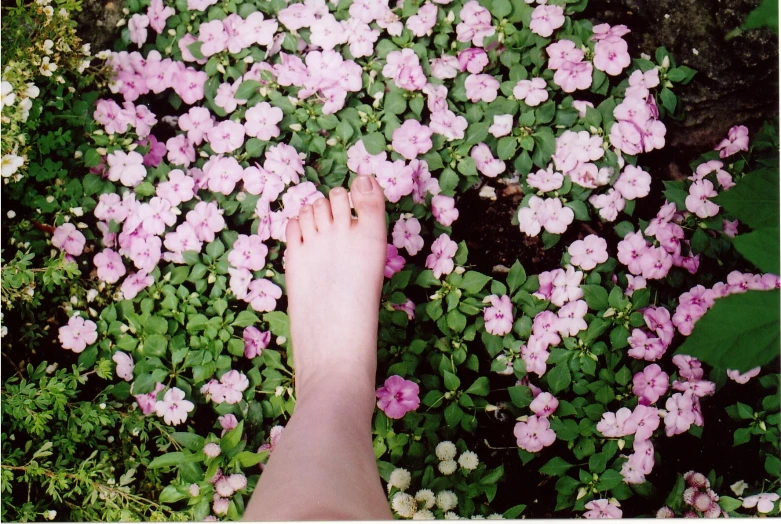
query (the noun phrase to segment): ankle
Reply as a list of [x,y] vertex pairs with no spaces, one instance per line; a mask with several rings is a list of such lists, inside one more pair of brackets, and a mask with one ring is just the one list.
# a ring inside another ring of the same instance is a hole
[[363,370],[339,368],[328,372],[303,373],[297,374],[295,383],[297,406],[307,405],[316,403],[329,409],[338,409],[343,407],[352,410],[372,413],[376,398],[373,372],[369,373]]

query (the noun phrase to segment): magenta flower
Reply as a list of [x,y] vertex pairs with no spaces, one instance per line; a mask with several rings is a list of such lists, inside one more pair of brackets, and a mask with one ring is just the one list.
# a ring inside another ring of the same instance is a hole
[[70,317],[67,325],[60,327],[58,337],[61,344],[64,349],[69,349],[76,353],[81,353],[87,346],[96,342],[97,338],[97,326],[93,321],[85,319],[77,315]]
[[419,392],[419,386],[414,382],[402,378],[401,376],[394,375],[386,379],[384,386],[377,389],[376,394],[378,401],[377,405],[390,419],[400,419],[409,411],[414,411],[419,407],[420,401],[418,396]]
[[185,399],[185,392],[175,387],[168,390],[165,394],[163,400],[156,401],[155,406],[155,411],[158,416],[163,418],[166,424],[173,425],[177,425],[185,421],[189,412],[193,411],[195,407],[193,403]]
[[386,259],[384,273],[385,278],[391,278],[396,273],[402,270],[406,263],[404,257],[398,254],[398,249],[391,244],[388,244],[386,248]]
[[249,326],[244,329],[243,335],[244,345],[244,354],[246,358],[254,358],[262,354],[262,350],[268,347],[271,337],[271,331],[261,331],[257,328],[253,326]]
[[543,418],[533,415],[528,418],[526,422],[518,422],[515,427],[513,433],[517,440],[517,445],[521,448],[532,453],[537,452],[550,445],[556,440],[556,433],[550,428],[550,424],[547,418]]
[[449,226],[459,217],[459,211],[455,207],[455,201],[453,197],[442,195],[435,195],[431,201],[432,214],[437,221],[444,226]]
[[65,223],[55,229],[51,241],[53,246],[60,249],[70,256],[78,256],[82,254],[86,239],[83,234],[76,229],[76,226],[71,223]]
[[648,361],[654,361],[658,359],[663,355],[667,348],[665,344],[658,337],[650,337],[646,332],[641,329],[635,328],[630,336],[627,340],[630,346],[630,350],[626,353],[631,357]]
[[583,517],[587,519],[595,519],[606,518],[615,519],[622,518],[622,511],[615,505],[609,502],[608,499],[597,499],[589,502],[585,504],[585,508],[590,510],[583,514]]
[[547,392],[538,394],[531,403],[529,407],[538,417],[547,417],[555,412],[559,404],[558,400],[551,394]]
[[454,268],[454,263],[452,259],[457,252],[458,246],[446,233],[442,233],[432,244],[431,249],[431,253],[427,258],[424,266],[432,270],[435,278],[439,278],[443,275],[450,274]]
[[138,394],[134,396],[139,407],[144,415],[147,415],[154,412],[158,393],[165,389],[165,385],[158,382],[152,392],[145,394]]

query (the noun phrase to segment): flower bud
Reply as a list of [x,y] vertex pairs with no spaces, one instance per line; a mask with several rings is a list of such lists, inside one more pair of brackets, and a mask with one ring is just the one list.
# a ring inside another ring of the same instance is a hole
[[[454,270],[455,273],[461,275],[459,274],[463,274],[465,272],[465,268],[461,266],[457,266]],[[461,296],[460,291],[461,290],[456,290],[459,297]]]
[[296,132],[300,132],[302,130],[302,126],[299,124],[290,124],[289,127],[292,131]]
[[277,386],[275,389],[275,396],[277,397],[281,397],[285,392],[285,388],[282,386]]
[[578,489],[577,496],[576,500],[579,500],[585,496],[586,496],[587,492],[586,488],[582,487]]
[[669,56],[665,56],[662,61],[661,66],[664,69],[666,69],[670,67],[670,61]]
[[280,346],[284,345],[287,341],[286,337],[282,336],[278,336],[276,339],[276,343],[279,347]]

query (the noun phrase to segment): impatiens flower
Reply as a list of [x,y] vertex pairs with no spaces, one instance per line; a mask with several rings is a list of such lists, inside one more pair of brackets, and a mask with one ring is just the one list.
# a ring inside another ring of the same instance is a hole
[[539,417],[547,417],[555,412],[559,404],[558,400],[551,394],[547,392],[543,392],[536,396],[529,406],[530,409]]
[[719,212],[720,207],[708,199],[714,197],[718,194],[714,189],[713,184],[708,180],[702,180],[693,183],[689,189],[689,194],[685,200],[686,209],[701,218],[706,218],[714,216]]
[[432,214],[437,221],[444,226],[449,226],[459,217],[459,211],[455,207],[455,202],[453,197],[442,195],[435,195],[431,201]]
[[526,181],[529,186],[537,189],[542,192],[554,191],[562,187],[564,179],[564,176],[560,173],[553,171],[553,166],[549,166],[547,170],[542,169],[537,171],[536,173],[529,173],[527,177]]
[[248,136],[255,137],[260,140],[267,141],[280,135],[280,130],[277,124],[283,119],[283,113],[280,108],[271,106],[268,102],[262,102],[246,110],[244,127],[245,131]]
[[465,135],[465,131],[468,126],[467,120],[463,116],[458,115],[447,109],[438,111],[431,114],[429,124],[429,128],[434,132],[444,136],[449,140],[456,140],[463,139]]
[[112,355],[112,359],[116,364],[116,372],[117,376],[129,382],[133,380],[134,363],[132,356],[121,351],[117,351]]
[[189,412],[193,411],[195,407],[193,403],[185,399],[185,392],[174,386],[165,393],[163,400],[158,400],[155,404],[155,411],[158,416],[163,418],[166,424],[173,425],[177,425],[185,421]]
[[137,296],[139,292],[148,287],[154,283],[154,277],[146,272],[142,270],[127,277],[123,282],[121,289],[124,300],[131,300]]
[[635,442],[649,439],[660,424],[660,417],[657,408],[647,406],[640,404],[633,409],[632,418],[636,425]]
[[669,385],[669,376],[655,363],[645,367],[643,371],[635,374],[633,378],[633,385],[632,392],[640,398],[640,403],[646,405],[655,403],[667,390]]
[[282,297],[282,292],[281,288],[272,282],[266,279],[256,279],[249,284],[248,293],[244,300],[249,303],[254,310],[260,312],[264,312],[273,311],[276,307],[276,300]]
[[71,223],[65,223],[55,229],[51,241],[53,246],[62,250],[67,254],[71,256],[78,256],[82,254],[86,239],[83,234],[76,229],[76,226]]
[[377,389],[376,394],[378,401],[377,405],[390,419],[400,419],[409,411],[415,411],[418,407],[420,403],[419,395],[419,386],[414,382],[402,378],[401,376],[394,375],[385,380],[384,386]]
[[776,493],[761,493],[756,495],[744,497],[742,507],[747,508],[752,508],[756,506],[758,513],[768,513],[773,510],[775,503],[781,496]]
[[424,154],[432,148],[431,136],[433,132],[427,127],[422,125],[416,120],[408,119],[402,125],[394,130],[392,136],[392,145],[394,150],[409,160],[415,159],[418,155]]
[[584,239],[573,242],[568,249],[571,258],[570,263],[575,266],[578,266],[587,271],[593,269],[599,264],[606,262],[608,258],[607,247],[607,242],[602,238],[596,235],[587,235]]
[[58,338],[63,348],[72,350],[75,353],[81,353],[87,346],[96,342],[97,338],[97,326],[92,320],[86,320],[77,314],[69,318],[68,324],[59,328]]
[[107,162],[109,167],[108,174],[109,180],[116,182],[118,181],[128,187],[136,187],[146,177],[147,171],[143,164],[143,157],[140,153],[133,151],[126,153],[120,150],[118,150],[107,155]]
[[583,518],[592,519],[606,518],[615,519],[622,518],[622,510],[617,507],[619,504],[618,502],[612,503],[606,499],[599,499],[597,500],[593,500],[585,504],[585,508],[590,510],[583,514]]
[[218,421],[222,429],[221,437],[225,435],[224,434],[238,426],[238,421],[235,415],[230,413],[223,416],[219,416]]
[[263,350],[268,346],[271,338],[271,331],[261,331],[257,328],[253,326],[249,326],[244,329],[243,335],[244,347],[244,354],[246,358],[254,358],[261,355]]
[[721,141],[715,150],[719,151],[720,158],[725,158],[733,155],[741,151],[749,151],[749,144],[748,127],[740,125],[742,126],[733,126],[728,133],[728,137]]
[[406,249],[410,256],[413,256],[421,250],[424,244],[423,238],[420,234],[421,228],[419,221],[415,218],[400,218],[395,224],[392,231],[393,245],[399,249],[403,248]]
[[432,269],[435,278],[439,278],[444,275],[450,274],[454,268],[454,263],[452,259],[455,256],[458,246],[446,233],[442,233],[432,244],[431,249],[431,253],[427,258],[425,264],[427,268]]
[[630,165],[626,165],[624,169],[614,185],[615,189],[619,192],[624,199],[629,200],[646,197],[650,193],[651,178],[650,174],[640,168]]
[[667,348],[660,338],[648,336],[645,331],[635,328],[630,336],[627,340],[630,346],[630,350],[626,353],[633,358],[649,361],[654,361],[658,359],[663,355]]
[[97,270],[97,275],[100,280],[109,283],[115,283],[127,272],[122,261],[122,257],[116,252],[110,249],[107,249],[95,255],[93,262]]
[[504,136],[509,135],[512,130],[513,120],[513,115],[509,114],[502,114],[500,115],[494,115],[493,119],[493,123],[489,128],[489,133],[498,138]]
[[487,332],[494,335],[503,336],[509,333],[512,329],[513,324],[512,305],[509,295],[504,295],[500,297],[496,295],[489,295],[483,301],[492,305],[489,307],[485,308],[483,313],[485,322],[485,328]]
[[631,58],[628,52],[628,46],[625,40],[618,38],[611,38],[598,41],[595,45],[593,63],[595,68],[613,76],[619,75],[623,70],[631,64]]
[[248,236],[240,234],[234,243],[233,248],[228,255],[228,261],[232,266],[240,269],[245,268],[251,271],[258,271],[264,268],[265,264],[265,258],[268,253],[268,249],[259,236],[255,235]]
[[549,233],[560,234],[564,233],[569,225],[574,219],[574,211],[570,208],[563,205],[562,201],[558,198],[548,198],[543,201],[537,213],[538,219],[543,228]]
[[637,429],[637,421],[632,418],[632,411],[627,408],[620,408],[616,413],[610,412],[605,412],[595,428],[606,437],[620,437],[633,434]]
[[458,57],[459,68],[462,72],[467,71],[473,74],[478,74],[488,65],[489,61],[487,53],[482,48],[468,48],[459,52]]
[[556,438],[555,432],[550,428],[550,424],[547,418],[541,418],[535,415],[531,415],[526,422],[518,422],[515,427],[513,433],[517,440],[517,445],[528,452],[535,453],[552,444]]
[[513,95],[516,99],[524,101],[528,106],[533,107],[538,105],[548,99],[548,93],[546,89],[547,85],[544,79],[539,77],[535,77],[530,80],[520,80],[513,89]]
[[688,393],[677,393],[668,398],[665,405],[667,413],[664,418],[666,434],[668,437],[688,431],[691,425],[695,423],[695,415],[694,411],[693,394]]
[[404,196],[411,194],[414,189],[414,183],[411,166],[405,164],[403,160],[397,160],[393,162],[387,161],[380,162],[376,170],[376,179],[379,185],[381,186],[386,197],[391,202],[397,202]]
[[146,394],[139,394],[133,395],[136,401],[143,414],[147,415],[154,412],[158,393],[165,389],[165,385],[158,382],[155,387],[154,390]]
[[688,380],[701,380],[704,375],[701,362],[697,359],[688,355],[674,355],[672,361],[678,368],[680,376]]
[[388,244],[386,250],[386,258],[384,274],[385,278],[391,278],[396,273],[403,269],[406,263],[405,259],[400,255],[398,254],[398,250],[393,244]]
[[545,38],[550,37],[553,33],[553,31],[564,25],[565,20],[564,11],[561,6],[545,5],[538,5],[532,13],[529,29],[534,33]]
[[756,367],[742,374],[737,370],[731,369],[727,369],[727,376],[732,380],[740,384],[745,384],[752,378],[758,375],[762,367]]
[[472,74],[467,77],[464,84],[467,98],[474,103],[481,101],[489,103],[496,99],[500,85],[499,81],[491,75],[485,74]]

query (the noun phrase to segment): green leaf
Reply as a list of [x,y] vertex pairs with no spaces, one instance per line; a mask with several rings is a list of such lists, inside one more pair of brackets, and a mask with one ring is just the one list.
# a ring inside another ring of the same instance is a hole
[[744,29],[751,29],[767,27],[777,34],[779,33],[779,5],[777,0],[762,0],[761,4],[749,13],[742,27]]
[[504,519],[515,519],[525,510],[526,506],[525,504],[519,504],[505,511],[503,514]]
[[373,155],[378,154],[384,151],[386,146],[386,142],[385,138],[383,134],[378,132],[374,132],[363,136],[362,139],[365,148],[369,154]]
[[156,357],[161,357],[165,356],[168,342],[167,337],[160,335],[154,334],[146,337],[144,341],[144,347],[143,351],[145,355]]
[[728,512],[736,510],[742,506],[742,501],[731,497],[722,495],[719,499],[718,503],[722,510]]
[[697,323],[692,333],[678,349],[675,354],[691,355],[714,367],[724,369],[735,369],[743,373],[757,366],[761,366],[778,357],[779,337],[779,290],[768,291],[750,291],[717,299],[715,303]]
[[[457,333],[462,333],[466,325],[466,318],[463,313],[462,313],[455,308],[447,313],[446,321],[449,328],[453,331]],[[451,296],[456,296],[454,295],[448,295]]]
[[457,390],[460,386],[461,383],[459,378],[454,374],[448,371],[444,371],[444,383],[446,388],[451,391]]
[[221,438],[220,443],[220,447],[224,450],[229,450],[233,448],[238,444],[241,439],[242,434],[243,430],[244,421],[242,419],[237,426],[231,430]]
[[246,327],[251,326],[256,324],[261,320],[254,313],[250,311],[246,310],[239,312],[235,320],[231,324],[232,326],[241,327]]
[[402,114],[406,110],[407,102],[404,97],[403,93],[400,89],[391,91],[385,96],[384,103],[384,107],[386,111],[395,114]]
[[242,100],[248,100],[256,93],[257,93],[261,86],[261,82],[254,80],[244,80],[239,86],[239,87],[234,95],[234,98]]
[[669,111],[670,113],[674,113],[677,103],[677,99],[671,90],[665,87],[661,90],[660,96],[662,103],[663,107]]
[[737,251],[763,272],[777,274],[781,265],[779,255],[779,235],[781,235],[781,231],[777,228],[763,228],[744,234],[738,235],[733,239],[733,243]]
[[512,5],[510,0],[493,0],[491,4],[490,13],[495,17],[500,20],[509,16],[512,12]]
[[471,394],[482,396],[486,396],[489,392],[489,379],[486,377],[478,377],[469,387],[464,393]]
[[256,453],[248,451],[242,451],[235,456],[234,459],[246,468],[254,466],[261,462],[261,461],[268,452],[260,453]]
[[467,271],[463,276],[462,280],[459,287],[471,294],[475,294],[482,290],[482,289],[492,278],[476,271]]
[[596,488],[601,491],[608,490],[613,488],[621,484],[623,480],[623,476],[618,472],[614,470],[606,470],[603,474],[599,476],[599,479],[596,485]]
[[686,483],[682,475],[678,473],[676,482],[673,488],[665,502],[666,505],[675,511],[680,511],[683,501],[682,497],[686,487]]
[[152,460],[147,467],[147,469],[154,469],[171,466],[174,466],[180,463],[184,460],[185,456],[184,452],[172,452],[159,456]]
[[539,472],[549,476],[561,476],[574,466],[563,459],[559,457],[555,457],[547,462],[544,466],[540,468]]
[[607,310],[608,306],[608,293],[602,286],[596,285],[580,285],[584,293],[584,298],[590,309],[597,311]]
[[513,386],[508,388],[508,392],[513,403],[516,407],[523,408],[527,407],[531,402],[533,398],[529,387],[525,386]]
[[777,169],[763,168],[747,174],[741,179],[728,191],[722,192],[711,200],[722,206],[732,216],[753,229],[765,227],[778,227],[781,214],[779,207],[779,181]]
[[177,442],[191,451],[196,452],[203,448],[205,439],[197,434],[188,432],[174,432],[169,435]]
[[445,420],[450,428],[455,428],[464,416],[463,410],[455,403],[450,403],[445,409],[444,414]]
[[507,279],[507,284],[509,287],[511,293],[514,293],[519,287],[525,283],[527,276],[525,270],[520,262],[516,260],[510,269]]
[[764,465],[766,472],[774,478],[778,478],[781,474],[781,459],[774,455],[768,454],[765,461]]
[[159,496],[160,503],[165,504],[176,502],[185,498],[190,496],[189,495],[181,492],[178,488],[178,486],[173,484],[165,487]]
[[555,395],[566,388],[571,382],[571,374],[568,366],[565,362],[564,364],[558,364],[551,369],[545,376],[547,379],[551,394]]
[[498,158],[504,160],[508,160],[513,158],[517,149],[517,142],[515,137],[510,136],[506,136],[499,139],[497,147],[497,152]]

